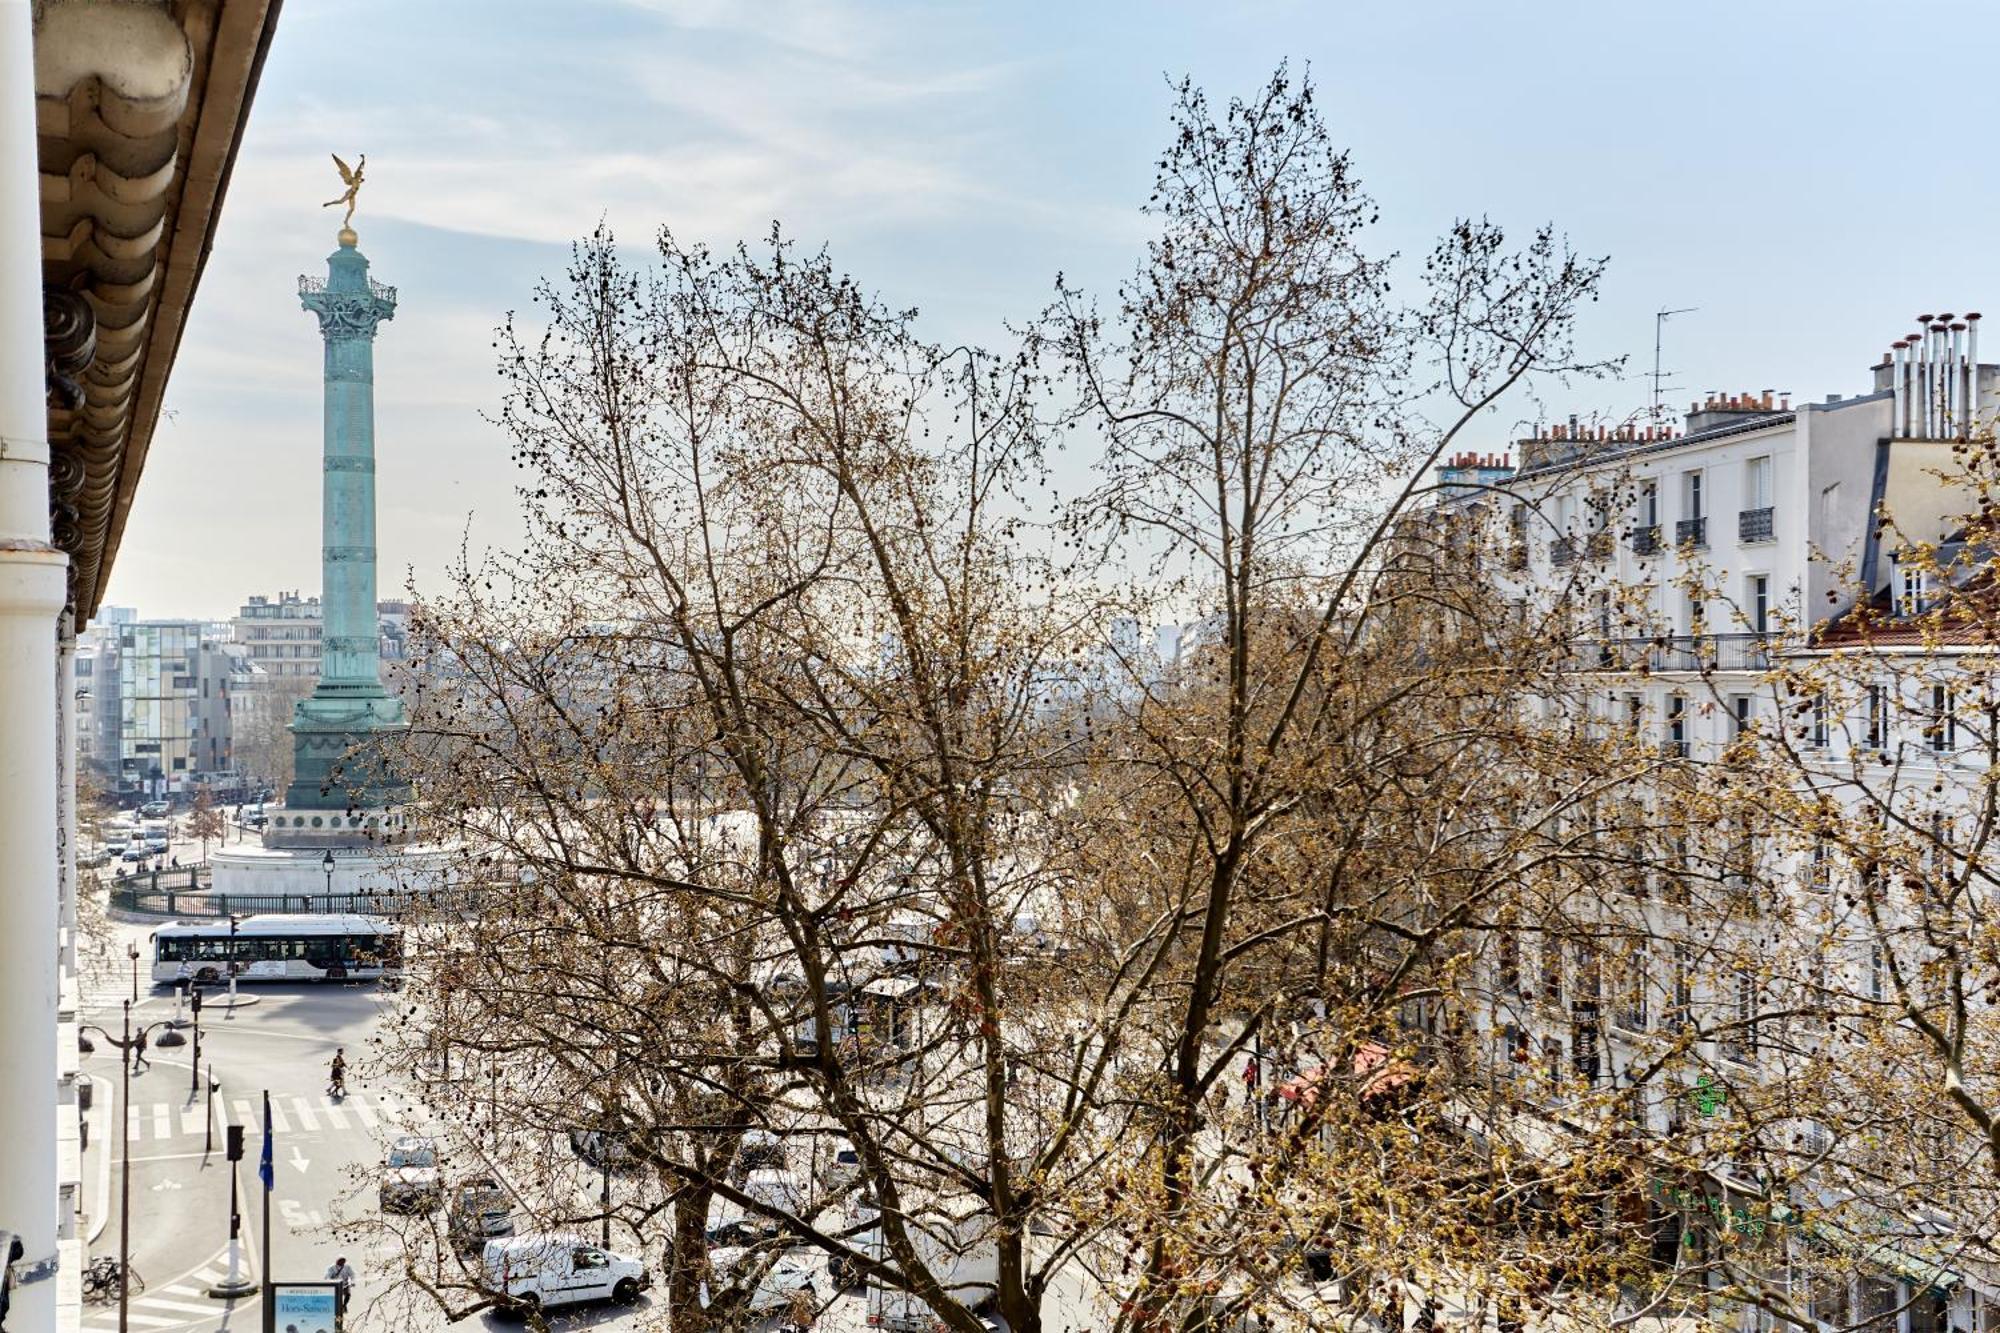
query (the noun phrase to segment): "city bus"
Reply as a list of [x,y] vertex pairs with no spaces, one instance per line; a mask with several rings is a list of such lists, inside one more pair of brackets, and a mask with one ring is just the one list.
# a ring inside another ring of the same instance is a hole
[[197,982],[224,982],[233,972],[239,981],[401,980],[402,944],[399,927],[383,918],[359,915],[267,914],[239,918],[233,930],[228,920],[170,924],[153,932],[153,980],[168,985],[186,976]]

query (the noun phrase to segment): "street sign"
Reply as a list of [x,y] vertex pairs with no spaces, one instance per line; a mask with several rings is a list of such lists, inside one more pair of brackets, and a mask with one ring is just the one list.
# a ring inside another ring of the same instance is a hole
[[266,1324],[278,1333],[335,1333],[339,1326],[337,1310],[337,1285],[330,1282],[306,1282],[302,1283],[274,1283],[268,1288],[272,1314]]

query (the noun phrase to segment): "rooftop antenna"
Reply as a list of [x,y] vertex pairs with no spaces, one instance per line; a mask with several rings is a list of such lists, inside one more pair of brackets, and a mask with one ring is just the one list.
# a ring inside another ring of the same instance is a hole
[[1651,417],[1656,426],[1663,420],[1663,404],[1664,374],[1661,363],[1664,324],[1671,317],[1679,314],[1696,312],[1699,308],[1690,307],[1675,309],[1663,308],[1656,312],[1654,363],[1652,375],[1653,388]]

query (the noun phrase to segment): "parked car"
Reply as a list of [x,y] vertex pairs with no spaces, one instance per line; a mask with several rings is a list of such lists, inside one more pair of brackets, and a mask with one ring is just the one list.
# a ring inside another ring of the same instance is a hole
[[120,861],[125,862],[143,862],[154,854],[143,841],[134,841],[126,845],[120,852]]
[[461,1254],[481,1250],[489,1240],[513,1236],[515,1227],[510,1198],[498,1182],[489,1177],[476,1177],[463,1182],[454,1190],[448,1216],[448,1231],[455,1247]]
[[830,1193],[840,1193],[852,1188],[861,1181],[862,1167],[858,1152],[850,1141],[841,1139],[834,1141],[828,1154],[820,1161],[819,1176],[821,1189]]
[[378,1189],[378,1202],[383,1211],[428,1211],[437,1206],[441,1190],[435,1140],[423,1136],[403,1135],[393,1140]]
[[142,818],[155,819],[167,817],[171,811],[171,803],[165,800],[153,800],[138,806],[138,813]]
[[778,1234],[778,1227],[766,1220],[740,1216],[712,1222],[707,1231],[707,1240],[711,1249],[746,1249],[774,1239]]
[[[745,1309],[753,1315],[787,1311],[797,1291],[814,1292],[814,1280],[811,1271],[802,1261],[781,1255],[757,1278],[746,1296]],[[717,1287],[729,1287],[746,1280],[765,1261],[764,1257],[743,1249],[718,1249],[711,1252],[712,1286],[704,1290],[703,1304],[709,1304]]]
[[624,1169],[634,1164],[637,1157],[631,1137],[616,1130],[571,1129],[568,1136],[571,1150],[590,1165],[615,1171]]
[[811,1208],[813,1192],[809,1182],[801,1176],[785,1170],[775,1169],[760,1169],[749,1172],[740,1187],[745,1197],[764,1208],[776,1212],[803,1214]]
[[505,1294],[514,1313],[605,1299],[631,1304],[653,1281],[641,1261],[603,1248],[578,1235],[543,1233],[488,1240],[480,1254],[484,1281],[492,1289]]
[[79,852],[76,864],[81,868],[96,868],[108,864],[112,859],[112,849],[107,845]]

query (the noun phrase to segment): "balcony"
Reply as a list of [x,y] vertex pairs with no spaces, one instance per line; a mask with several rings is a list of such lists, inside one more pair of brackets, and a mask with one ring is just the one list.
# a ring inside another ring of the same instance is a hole
[[1635,529],[1631,537],[1631,546],[1636,555],[1649,556],[1657,553],[1660,545],[1660,529],[1656,524]]
[[1681,635],[1646,638],[1603,638],[1572,640],[1566,650],[1568,670],[1598,671],[1704,672],[1709,671],[1759,671],[1768,670],[1774,635],[1743,633],[1726,635]]
[[1559,567],[1572,563],[1576,557],[1577,549],[1573,539],[1565,537],[1556,539],[1550,543],[1550,556],[1552,564]]
[[1593,560],[1603,560],[1610,557],[1614,548],[1613,535],[1608,531],[1601,530],[1590,533],[1586,539],[1585,554]]
[[1769,668],[1770,635],[1750,634],[1670,636],[1651,641],[1650,666],[1655,671],[1760,671]]
[[1698,549],[1706,549],[1705,518],[1682,519],[1676,523],[1676,545]]
[[1739,511],[1739,542],[1746,543],[1769,541],[1773,539],[1774,531],[1773,519],[1774,509],[1766,508]]

